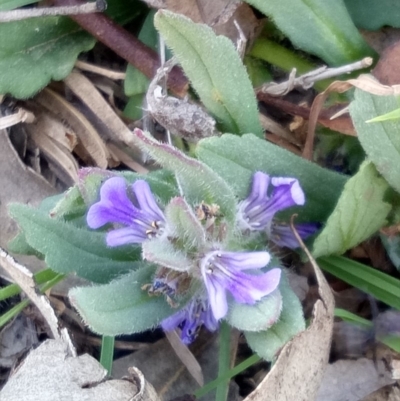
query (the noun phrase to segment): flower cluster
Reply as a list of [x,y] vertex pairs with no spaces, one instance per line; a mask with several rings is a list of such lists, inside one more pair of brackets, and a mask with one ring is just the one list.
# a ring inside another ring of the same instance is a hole
[[[270,255],[267,251],[239,252],[229,250],[229,244],[219,237],[214,237],[212,226],[221,224],[215,214],[206,222],[209,213],[203,213],[211,209],[202,202],[199,209],[190,216],[196,216],[204,232],[205,241],[187,253],[187,271],[182,271],[160,265],[152,284],[143,287],[152,295],[164,295],[171,306],[177,306],[175,299],[182,292],[181,283],[185,282],[185,289],[192,288],[196,289],[192,298],[187,305],[161,323],[162,328],[166,331],[180,329],[182,342],[188,344],[193,341],[202,325],[212,332],[218,328],[218,321],[227,315],[231,298],[237,303],[254,304],[275,291],[280,283],[281,270],[277,268],[263,271],[270,261]],[[143,180],[138,180],[129,186],[123,177],[113,177],[104,182],[100,191],[100,201],[90,207],[87,217],[89,227],[96,229],[109,224],[111,228],[107,233],[107,244],[112,247],[132,243],[140,244],[157,240],[168,242],[175,247],[180,243],[175,230],[170,229],[173,223],[169,221],[155,199],[147,182]],[[237,206],[237,228],[245,235],[251,232],[262,232],[279,245],[293,248],[297,246],[295,239],[288,226],[278,221],[275,216],[278,212],[296,205],[303,205],[305,201],[304,194],[297,179],[291,178],[271,178],[260,171],[254,174],[250,195]],[[315,232],[317,226],[309,224],[297,226],[303,238]],[[212,205],[213,209],[218,209],[218,205]]]

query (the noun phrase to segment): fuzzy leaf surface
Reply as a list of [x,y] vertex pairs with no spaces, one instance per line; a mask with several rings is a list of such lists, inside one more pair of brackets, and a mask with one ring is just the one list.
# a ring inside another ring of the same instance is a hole
[[371,54],[371,50],[364,41],[354,24],[342,0],[329,1],[318,0],[245,0],[272,19],[280,30],[287,36],[296,47],[318,56],[330,65],[339,65],[358,60]]
[[74,272],[81,277],[97,283],[105,283],[118,276],[136,268],[136,261],[140,259],[140,248],[136,246],[127,246],[115,248],[106,247],[105,234],[91,231],[76,227],[70,223],[48,217],[47,213],[19,204],[11,204],[10,209],[10,215],[16,220],[25,236],[27,243],[38,252],[45,256],[45,261],[50,268],[59,273],[70,273]]
[[356,89],[354,101],[350,105],[350,114],[357,132],[358,138],[362,146],[369,157],[374,163],[377,169],[382,175],[397,192],[400,192],[400,138],[399,134],[400,130],[400,120],[390,120],[379,122],[373,122],[367,123],[366,121],[397,109],[399,106],[396,96],[378,96]]
[[258,111],[256,99],[251,83],[245,68],[232,42],[226,36],[218,36],[206,25],[193,23],[190,19],[163,9],[157,13],[154,21],[155,25],[178,60],[206,108],[212,113],[221,124],[223,131],[242,134],[251,132],[261,137],[263,133],[258,117]]
[[175,312],[167,303],[163,297],[149,296],[147,292],[141,289],[143,285],[151,283],[156,268],[149,266],[137,270],[121,277],[105,285],[75,288],[70,291],[69,296],[73,304],[77,309],[86,323],[95,332],[100,334],[113,336],[123,334],[137,333],[157,326],[162,320]]
[[182,241],[182,245],[185,250],[189,251],[205,244],[205,232],[199,221],[191,208],[182,197],[176,197],[166,206],[165,213],[166,217],[171,227],[172,235],[173,236]]
[[279,319],[280,320],[267,330],[256,332],[245,331],[245,334],[248,344],[258,355],[268,361],[272,361],[280,348],[294,336],[301,331],[305,329],[305,320],[304,320],[302,307],[300,302],[288,284],[280,286],[283,302],[282,310]]
[[344,0],[349,13],[357,27],[372,31],[377,30],[386,25],[398,28],[400,27],[400,3],[396,0],[381,0],[378,2],[374,0]]
[[134,132],[134,142],[144,151],[165,168],[174,172],[179,180],[181,186],[185,197],[191,205],[195,205],[203,201],[210,205],[214,203],[220,206],[220,213],[232,224],[235,218],[236,206],[236,200],[231,188],[220,176],[203,163],[187,156],[175,148],[164,143],[160,143],[148,134],[140,130],[136,129]]
[[282,307],[282,297],[279,290],[275,290],[275,291],[258,302],[254,305],[241,304],[233,302],[226,318],[230,325],[242,331],[249,331],[249,332],[266,330],[276,323],[280,315]]
[[327,221],[326,225],[314,242],[313,256],[317,257],[335,254],[341,254],[368,238],[386,223],[386,218],[391,209],[391,205],[383,201],[384,194],[390,188],[386,181],[379,176],[372,162],[367,161],[362,164],[358,173],[350,179],[346,184],[335,209]]
[[239,200],[244,199],[248,196],[253,174],[257,171],[262,171],[272,176],[294,177],[298,179],[306,195],[306,202],[304,206],[297,208],[291,208],[289,214],[299,213],[298,221],[308,221],[323,222],[330,214],[334,207],[346,181],[346,177],[337,173],[328,170],[305,160],[282,148],[258,138],[250,134],[239,137],[228,134],[218,137],[201,140],[196,148],[196,153],[199,159],[221,176],[225,181],[229,183]]

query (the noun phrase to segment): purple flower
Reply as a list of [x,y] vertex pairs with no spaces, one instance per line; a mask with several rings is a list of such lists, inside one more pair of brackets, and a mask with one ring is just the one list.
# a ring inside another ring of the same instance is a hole
[[281,270],[276,268],[262,274],[247,274],[242,272],[243,270],[254,269],[259,269],[267,265],[270,260],[270,256],[268,252],[223,252],[218,250],[207,253],[200,263],[201,271],[205,284],[208,293],[210,305],[215,319],[218,320],[224,317],[228,310],[227,296],[226,291],[230,292],[235,300],[239,303],[253,304],[276,289],[280,280]]
[[[286,246],[292,248],[298,247],[297,241],[287,225],[274,221],[276,213],[296,205],[304,205],[305,201],[304,193],[298,180],[294,178],[273,177],[261,172],[256,172],[253,177],[252,188],[249,196],[243,201],[239,203],[237,217],[239,226],[243,231],[247,230],[254,231],[265,231],[271,240],[281,246]],[[318,226],[311,223],[310,224],[296,226],[302,238],[306,238],[317,230]]]
[[125,226],[125,227],[113,229],[107,235],[107,245],[112,246],[116,246],[133,243],[141,243],[147,239],[151,238],[158,235],[163,231],[165,220],[164,215],[158,206],[147,182],[143,180],[138,180],[130,186],[131,193],[127,194],[127,184],[124,178],[120,177],[113,177],[104,182],[100,190],[100,201],[90,207],[87,216],[87,222],[90,228],[96,229],[106,224],[110,223]]
[[181,341],[187,345],[191,344],[196,338],[202,325],[204,325],[210,332],[215,331],[218,327],[218,323],[215,319],[210,307],[208,300],[204,297],[197,297],[190,302],[187,306],[178,312],[162,321],[161,326],[164,331],[171,331],[177,328],[181,329]]

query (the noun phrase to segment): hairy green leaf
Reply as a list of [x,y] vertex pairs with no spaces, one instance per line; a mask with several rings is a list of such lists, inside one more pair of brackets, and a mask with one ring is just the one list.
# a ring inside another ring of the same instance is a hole
[[45,256],[45,261],[52,270],[61,273],[70,273],[74,272],[79,276],[98,283],[105,283],[118,276],[137,268],[136,262],[140,257],[140,248],[136,246],[127,246],[115,248],[107,248],[104,233],[98,233],[75,227],[70,223],[48,217],[47,213],[19,204],[12,204],[10,208],[10,214],[17,222],[26,238],[27,243],[38,252]]
[[287,284],[280,287],[283,301],[283,306],[279,321],[267,330],[256,332],[245,331],[245,336],[250,347],[261,357],[268,361],[272,361],[280,348],[294,336],[301,331],[305,329],[305,323],[301,304],[297,297]]
[[324,169],[297,156],[275,145],[260,139],[251,134],[240,137],[226,134],[221,137],[208,138],[200,141],[196,149],[196,153],[199,159],[209,166],[225,180],[233,189],[238,199],[244,199],[248,195],[253,174],[257,171],[262,171],[272,176],[294,177],[298,179],[306,195],[306,203],[303,207],[290,209],[290,214],[299,212],[299,221],[324,221],[331,213],[334,207],[346,181],[346,177],[331,171]]
[[199,96],[206,107],[222,125],[222,130],[238,134],[251,133],[262,136],[263,132],[259,122],[256,98],[249,78],[245,68],[232,42],[226,36],[216,36],[212,29],[206,25],[193,23],[190,19],[163,9],[156,14],[154,22],[156,27],[160,32],[178,60]]
[[221,213],[231,224],[235,220],[236,204],[235,198],[232,190],[224,180],[207,166],[195,159],[189,157],[170,145],[158,142],[151,135],[147,134],[137,128],[134,132],[134,141],[141,149],[147,153],[165,168],[175,173],[183,190],[183,194],[190,204],[195,205],[203,201],[210,205],[214,203],[220,206]]
[[30,4],[38,2],[40,0],[0,0],[0,11],[6,11],[14,9],[20,7]]
[[145,267],[123,276],[105,285],[88,287],[75,288],[70,291],[69,296],[73,304],[77,309],[88,326],[95,332],[103,335],[107,335],[111,336],[125,334],[136,333],[155,327],[165,318],[175,312],[167,303],[163,297],[149,296],[146,290],[141,290],[143,286],[152,282],[152,278],[155,272],[155,268]]
[[400,120],[389,120],[381,122],[373,122],[367,123],[366,121],[385,114],[394,110],[399,107],[396,96],[378,96],[356,89],[354,101],[350,105],[350,113],[357,132],[359,141],[369,157],[374,163],[377,169],[395,190],[400,192],[400,138],[399,134],[400,130]]
[[326,225],[314,242],[313,256],[318,257],[333,254],[342,254],[347,250],[357,245],[372,235],[386,223],[386,218],[391,209],[391,205],[383,201],[384,196],[389,187],[386,181],[379,176],[372,162],[368,161],[362,164],[358,173],[348,180],[340,197],[337,206],[327,221]]
[[273,20],[277,26],[291,41],[294,45],[321,58],[330,65],[338,65],[357,60],[371,54],[371,51],[354,25],[342,0],[329,1],[319,0],[246,0],[247,3],[251,4]]

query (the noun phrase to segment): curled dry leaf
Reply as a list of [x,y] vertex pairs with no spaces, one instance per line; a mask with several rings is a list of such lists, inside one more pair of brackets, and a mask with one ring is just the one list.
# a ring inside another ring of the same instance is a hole
[[83,161],[90,165],[94,165],[101,168],[106,168],[108,164],[109,154],[105,144],[87,118],[69,102],[57,93],[47,88],[46,88],[34,98],[43,107],[51,112],[63,121],[68,123],[78,138],[78,143],[74,150]]
[[302,244],[316,275],[320,299],[317,300],[313,308],[311,322],[307,329],[296,336],[282,348],[278,358],[271,370],[254,392],[247,397],[244,401],[264,401],[267,393],[269,401],[285,401],[289,400],[304,401],[314,400],[322,380],[324,371],[327,365],[329,356],[333,325],[334,300],[330,288],[317,264],[307,249]]
[[44,295],[40,295],[36,289],[36,284],[33,278],[33,273],[23,266],[15,261],[7,252],[0,248],[0,264],[26,294],[39,310],[47,323],[54,338],[61,338],[61,334],[59,328],[57,318],[46,296]]

